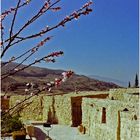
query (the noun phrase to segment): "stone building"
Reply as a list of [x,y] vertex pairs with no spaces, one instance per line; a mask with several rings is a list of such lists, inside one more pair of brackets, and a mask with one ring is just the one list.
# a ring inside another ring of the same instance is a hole
[[44,97],[43,114],[43,120],[46,120],[55,123],[57,123],[71,126],[75,126],[75,127],[81,124],[82,122],[82,98],[86,97],[87,98],[99,98],[104,99],[108,96],[108,92],[80,92],[79,94],[73,93],[65,94],[65,95],[47,96]]
[[[92,137],[93,139],[100,140],[126,140],[131,139],[136,140],[138,139],[139,117],[139,89],[129,89],[113,89],[109,91],[98,91],[86,92],[72,93],[61,95],[53,95],[55,96],[47,95],[46,96],[42,95],[33,97],[32,99],[27,102],[32,103],[28,105],[30,106],[26,106],[24,110],[21,111],[22,121],[30,120],[47,121],[51,123],[73,126],[77,127],[78,125],[82,124],[85,128],[85,133]],[[22,100],[26,98],[25,96],[12,96],[10,99],[10,106],[13,106],[17,100]]]
[[108,98],[104,99],[97,99],[83,98],[82,105],[82,111],[83,115],[82,117],[82,121],[83,127],[84,125],[86,129],[86,133],[88,133],[93,139],[100,140],[130,140],[128,139],[138,140],[139,138],[139,93],[138,89],[113,89],[115,90],[110,90]]
[[[36,120],[40,121],[40,120],[52,122],[50,123],[57,123],[72,126],[77,126],[81,124],[82,122],[82,99],[83,97],[90,98],[99,98],[106,99],[104,98],[108,97],[108,91],[106,92],[98,91],[100,92],[95,91],[93,92],[85,92],[73,93],[57,95],[53,96],[54,95],[41,95],[32,97],[27,103],[31,103],[30,105],[25,107],[24,110],[21,111],[20,115],[22,116],[22,120]],[[20,96],[15,95],[17,96],[11,96],[10,101],[10,105],[11,107],[15,105],[17,101],[21,101],[28,97],[29,96],[18,95]]]

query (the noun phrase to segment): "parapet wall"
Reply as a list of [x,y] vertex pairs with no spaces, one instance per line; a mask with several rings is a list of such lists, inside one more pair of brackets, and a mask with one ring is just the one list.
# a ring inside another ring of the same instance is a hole
[[[41,95],[39,96],[35,96],[28,100],[28,102],[30,105],[26,107],[22,110],[19,112],[23,121],[31,120],[40,121],[48,121],[52,123],[66,124],[69,125],[71,124],[71,105],[70,98],[68,98],[65,96],[45,96]],[[25,96],[19,95],[21,96],[11,96],[10,101],[10,107],[16,105],[16,102],[19,102],[23,100],[29,96]]]
[[[20,105],[21,109],[23,107],[25,108],[23,109],[19,111],[18,111],[22,117],[23,122],[24,121],[29,120],[38,120],[36,121],[42,120],[43,116],[43,110],[42,112],[43,106],[43,96],[35,96],[33,97],[24,103],[26,103],[26,105]],[[20,95],[16,96],[11,96],[10,99],[10,107],[12,107],[16,105],[18,103],[24,100],[24,99],[29,97],[30,96],[25,96]]]
[[139,88],[119,88],[117,89],[110,89],[109,94],[109,99],[120,100],[124,101],[125,100],[127,100],[127,96],[126,96],[124,100],[124,95],[124,94],[128,94],[132,93],[130,94],[135,93],[139,93]]
[[[68,125],[72,125],[72,99],[70,98],[78,97],[82,98],[83,97],[101,98],[105,98],[108,96],[108,92],[92,91],[94,92],[79,92],[78,94],[74,93],[72,93],[61,95],[55,95],[53,96],[41,94],[42,95],[32,97],[28,102],[31,103],[31,104],[21,111],[20,115],[21,115],[22,120],[34,120],[38,121],[39,120],[48,121],[52,123],[56,123]],[[10,99],[10,107],[14,106],[15,105],[17,101],[21,101],[30,96],[17,95],[15,96],[11,96]]]

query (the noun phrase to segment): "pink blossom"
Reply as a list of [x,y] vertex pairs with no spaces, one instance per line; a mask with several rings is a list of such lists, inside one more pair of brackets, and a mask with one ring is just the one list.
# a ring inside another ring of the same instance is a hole
[[70,19],[69,15],[68,17],[67,15],[65,18],[66,21],[69,21]]
[[55,8],[51,8],[51,10],[55,12],[61,10],[61,7],[57,7]]
[[25,89],[25,92],[28,92],[29,90],[30,89]]
[[55,82],[55,86],[58,87],[61,83],[62,79],[57,79],[56,77]]
[[14,69],[15,71],[19,71],[19,69],[17,68]]
[[32,96],[35,94],[32,92],[29,94]]
[[49,86],[51,86],[51,84],[49,83],[46,84]]
[[53,62],[54,64],[55,60],[55,59],[48,58],[44,58],[44,60],[46,63],[51,62]]
[[49,88],[48,90],[50,93],[51,89],[51,88]]
[[77,19],[79,18],[79,14],[76,12],[75,12],[72,14],[76,20]]
[[63,78],[62,81],[62,82],[66,82],[67,78]]
[[4,99],[7,99],[7,96],[5,94]]
[[57,52],[54,52],[49,55],[49,58],[51,56],[52,57],[56,56],[57,58],[60,54],[61,55],[64,53],[61,51]]
[[49,3],[47,1],[44,5],[44,7],[46,10],[49,6]]
[[66,77],[67,73],[65,72],[62,73],[63,77]]

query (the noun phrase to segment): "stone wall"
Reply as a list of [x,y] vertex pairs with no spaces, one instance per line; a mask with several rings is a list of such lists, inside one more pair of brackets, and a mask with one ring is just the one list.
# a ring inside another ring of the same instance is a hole
[[63,96],[56,95],[58,96],[44,96],[44,100],[43,105],[44,106],[43,111],[43,118],[44,122],[45,120],[55,123],[63,124],[67,125],[71,125],[72,123],[71,108],[71,98],[66,97],[68,96],[62,95]]
[[139,102],[139,93],[127,93],[123,95],[123,97],[124,101],[129,102]]
[[[21,110],[20,114],[23,121],[31,120],[42,121],[47,121],[51,123],[56,123],[64,125],[70,125],[68,126],[77,125],[82,123],[86,130],[86,134],[90,135],[94,139],[99,140],[103,139],[104,140],[125,140],[132,139],[137,140],[138,136],[138,122],[140,118],[139,113],[139,104],[138,106],[139,98],[139,88],[131,88],[127,89],[111,89],[110,91],[102,92],[95,91],[93,92],[87,92],[71,93],[62,95],[58,95],[50,96],[42,94],[43,95],[36,96],[27,101],[28,105],[25,109]],[[16,104],[20,101],[28,97],[29,96],[25,96],[19,95],[21,96],[10,96],[10,108]],[[81,122],[74,122],[81,118]],[[81,114],[82,118],[79,117]]]
[[[108,127],[107,124],[108,124],[110,120],[107,117],[106,120],[107,120],[106,123],[102,123],[102,108],[105,107],[107,108],[106,113],[107,111],[107,115],[109,112],[108,112],[107,103],[106,101],[103,105],[103,101],[99,101],[95,99],[91,99],[83,98],[82,105],[82,110],[83,114],[82,121],[83,127],[84,125],[86,129],[86,133],[93,137],[93,139],[99,140],[104,138],[105,139],[107,140],[109,138],[107,137],[108,135],[110,139],[110,140],[114,140],[115,135],[114,130],[115,125],[117,124],[113,124],[114,127],[113,126],[113,131],[111,130],[112,126]],[[117,115],[115,115],[116,113],[114,112],[114,116],[111,117],[115,117]],[[106,116],[110,117],[109,116],[109,115]],[[107,134],[109,133],[109,135]]]
[[139,93],[139,88],[120,88],[116,89],[110,89],[109,94],[109,99],[120,100],[125,101],[127,97],[126,95],[124,100],[124,95],[127,94],[132,93],[130,94],[135,93]]
[[139,128],[139,122],[138,118],[139,119],[137,115],[133,112],[127,111],[129,112],[122,112],[120,113],[121,123],[121,129],[120,127],[121,131],[120,136],[121,140],[130,140],[128,139],[133,140],[139,140],[140,129]]
[[[82,119],[82,123],[85,127],[86,129],[86,133],[93,137],[93,139],[99,140],[103,139],[104,140],[120,140],[120,134],[121,130],[120,126],[121,116],[119,115],[121,111],[129,110],[130,111],[134,112],[139,109],[137,108],[139,107],[138,104],[130,103],[115,100],[111,100],[105,99],[107,100],[97,99],[83,98],[82,105],[82,112],[83,114]],[[102,110],[105,109],[105,111]],[[137,114],[138,116],[138,111]]]
[[[32,120],[42,120],[43,118],[43,96],[35,96],[33,97],[24,103],[26,103],[26,105],[24,104],[20,105],[21,108],[24,107],[24,109],[20,111],[19,112],[22,117],[21,117],[23,121]],[[21,101],[25,100],[24,99],[29,97],[30,96],[25,96],[20,95],[16,96],[11,96],[10,99],[10,107],[13,107],[14,106]]]
[[[72,108],[72,98],[77,98],[77,97],[81,98],[85,97],[90,98],[105,98],[108,96],[108,92],[92,91],[94,92],[86,92],[72,93],[61,95],[56,95],[52,96],[48,95],[43,95],[36,96],[32,98],[28,101],[29,103],[32,101],[31,105],[27,106],[24,110],[22,110],[20,114],[23,121],[24,120],[38,120],[47,121],[53,123],[57,123],[61,124],[70,125],[70,127],[73,123]],[[20,96],[15,95],[17,96],[11,96],[10,99],[10,105],[11,107],[15,105],[18,100],[23,100],[28,96],[18,95]],[[78,113],[77,115],[79,115]]]
[[[78,97],[78,99],[85,97],[90,98],[106,98],[108,96],[108,92],[80,92],[79,94],[73,93],[66,94],[62,95],[48,96],[44,96],[43,109],[43,121],[48,120],[52,121],[56,120],[56,123],[61,124],[63,124],[71,126],[73,125],[72,107],[73,100],[71,100]],[[53,115],[54,113],[56,115]],[[53,117],[51,116],[54,116],[54,119]],[[79,115],[78,113],[77,115]],[[53,118],[53,120],[51,119]]]
[[[29,106],[22,110],[20,114],[21,114],[22,120],[36,120],[47,121],[52,123],[56,123],[66,125],[77,125],[81,122],[76,120],[81,119],[82,125],[86,128],[86,133],[92,137],[97,140],[119,140],[123,139],[126,140],[130,138],[135,140],[137,138],[138,126],[134,124],[136,124],[138,120],[135,119],[139,117],[139,103],[138,105],[139,98],[138,89],[128,88],[130,89],[114,89],[107,92],[93,91],[95,92],[86,92],[72,93],[61,95],[53,95],[55,96],[47,95],[40,95],[34,97],[28,101]],[[10,107],[14,106],[18,100],[24,100],[27,96],[10,96]],[[130,132],[132,136],[126,134]],[[82,118],[78,117],[82,114]]]

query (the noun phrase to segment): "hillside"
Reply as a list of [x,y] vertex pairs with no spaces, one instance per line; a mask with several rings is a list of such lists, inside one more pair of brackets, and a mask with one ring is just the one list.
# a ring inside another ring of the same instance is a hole
[[[15,75],[9,77],[3,80],[2,81],[2,88],[1,86],[2,91],[8,89],[8,91],[12,91],[12,92],[20,94],[24,94],[24,91],[26,83],[31,82],[35,83],[36,85],[40,87],[40,88],[44,86],[47,82],[54,81],[55,78],[59,78],[64,70],[54,70],[45,68],[37,67],[30,67],[30,68],[23,70],[25,71],[20,72]],[[69,80],[64,83],[57,89],[55,89],[54,87],[53,92],[57,93],[56,92],[62,93],[61,92],[65,93],[77,90],[78,91],[88,91],[95,90],[93,91],[102,90],[108,90],[111,88],[115,88],[119,87],[119,86],[113,83],[105,82],[93,79],[90,78],[83,75],[74,74]],[[16,63],[10,63],[9,65],[2,67],[2,73],[8,71],[13,68],[18,64]],[[20,66],[23,67],[24,65]],[[3,66],[3,63],[2,64]]]
[[97,79],[98,80],[107,82],[111,82],[123,87],[127,87],[128,85],[128,83],[124,81],[119,80],[112,78],[102,76],[94,75],[88,75],[89,78]]

